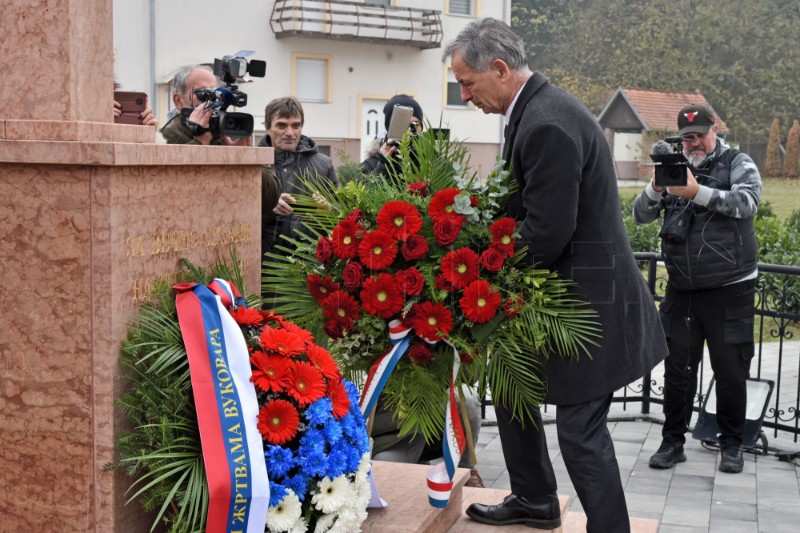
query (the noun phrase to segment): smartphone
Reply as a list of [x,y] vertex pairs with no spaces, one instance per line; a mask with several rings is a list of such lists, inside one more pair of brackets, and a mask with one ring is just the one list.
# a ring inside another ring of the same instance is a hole
[[114,116],[114,122],[120,124],[142,124],[142,119],[141,114],[147,107],[147,95],[143,92],[136,92],[114,91],[114,100],[121,105],[121,116]]
[[400,140],[409,128],[413,114],[413,108],[408,106],[395,105],[392,114],[387,134],[387,142]]

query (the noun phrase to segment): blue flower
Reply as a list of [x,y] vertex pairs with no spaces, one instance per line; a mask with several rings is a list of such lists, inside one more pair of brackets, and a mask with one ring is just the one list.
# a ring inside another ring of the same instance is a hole
[[327,470],[324,474],[332,479],[333,479],[347,473],[351,473],[354,469],[348,467],[348,450],[351,449],[347,443],[342,440],[339,445],[335,446],[330,452],[327,457],[328,463]]
[[285,475],[295,466],[296,462],[292,450],[276,445],[269,445],[265,453],[266,464],[269,477],[275,479]]
[[308,491],[308,486],[311,478],[301,472],[287,478],[284,483],[286,487],[292,489],[297,496],[302,503]]
[[273,507],[279,504],[287,494],[286,486],[280,484],[274,483],[271,479],[269,483],[270,489],[270,497],[269,506]]
[[332,401],[327,397],[323,397],[310,405],[304,414],[310,425],[314,426],[333,425],[328,423],[333,419],[332,412]]
[[325,425],[322,430],[327,441],[330,445],[334,445],[342,438],[343,434],[343,429],[341,425],[337,423],[330,423]]

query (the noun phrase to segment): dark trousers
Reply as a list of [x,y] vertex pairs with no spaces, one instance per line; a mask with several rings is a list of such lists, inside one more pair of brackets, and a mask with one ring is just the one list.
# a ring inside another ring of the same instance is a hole
[[[556,418],[558,440],[561,453],[569,475],[587,517],[587,533],[626,533],[630,531],[629,520],[625,498],[613,444],[607,428],[607,417],[611,400],[611,394],[597,399],[577,404],[557,407]],[[499,405],[495,407],[499,432],[506,464],[509,474],[512,493],[536,501],[543,501],[557,492],[557,483],[547,447],[546,438],[539,410],[535,412],[535,427],[527,420],[524,429],[518,420],[512,420],[508,410]]]
[[720,447],[741,445],[745,418],[747,397],[746,384],[754,351],[753,333],[755,280],[748,280],[714,289],[682,291],[669,287],[660,307],[660,312],[669,348],[669,354],[665,361],[664,409],[665,421],[661,436],[674,444],[683,444],[691,419],[698,378],[698,369],[703,356],[704,343],[708,343],[709,359],[715,378],[717,420],[720,433]]

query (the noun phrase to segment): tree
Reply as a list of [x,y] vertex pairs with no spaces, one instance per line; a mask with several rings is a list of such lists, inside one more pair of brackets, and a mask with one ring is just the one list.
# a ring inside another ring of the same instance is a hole
[[796,178],[800,177],[800,122],[794,120],[793,124],[788,133],[784,167],[784,174],[790,178]]
[[771,125],[767,150],[764,172],[765,176],[772,177],[777,177],[782,176],[782,165],[780,153],[780,143],[779,122],[777,118],[774,118]]

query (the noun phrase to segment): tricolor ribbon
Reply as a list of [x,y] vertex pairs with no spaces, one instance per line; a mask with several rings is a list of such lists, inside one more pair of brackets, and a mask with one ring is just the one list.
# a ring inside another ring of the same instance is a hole
[[[430,468],[427,475],[429,502],[433,507],[442,508],[447,506],[453,486],[456,469],[465,448],[466,442],[455,396],[455,382],[460,366],[460,357],[456,348],[445,340],[453,348],[454,360],[450,383],[445,424],[442,441],[444,461]],[[383,389],[400,359],[408,349],[411,337],[411,328],[404,326],[399,320],[394,320],[389,323],[389,336],[393,345],[392,349],[377,360],[369,370],[359,404],[365,419],[372,412]]]
[[205,532],[212,533],[232,532],[262,533],[265,529],[269,498],[269,486],[261,436],[257,428],[258,403],[254,387],[250,381],[251,369],[246,342],[240,328],[228,311],[222,300],[229,301],[231,306],[244,304],[234,285],[216,278],[209,287],[198,284],[182,284],[172,287],[178,292],[176,303],[180,327],[187,353],[210,498]]

